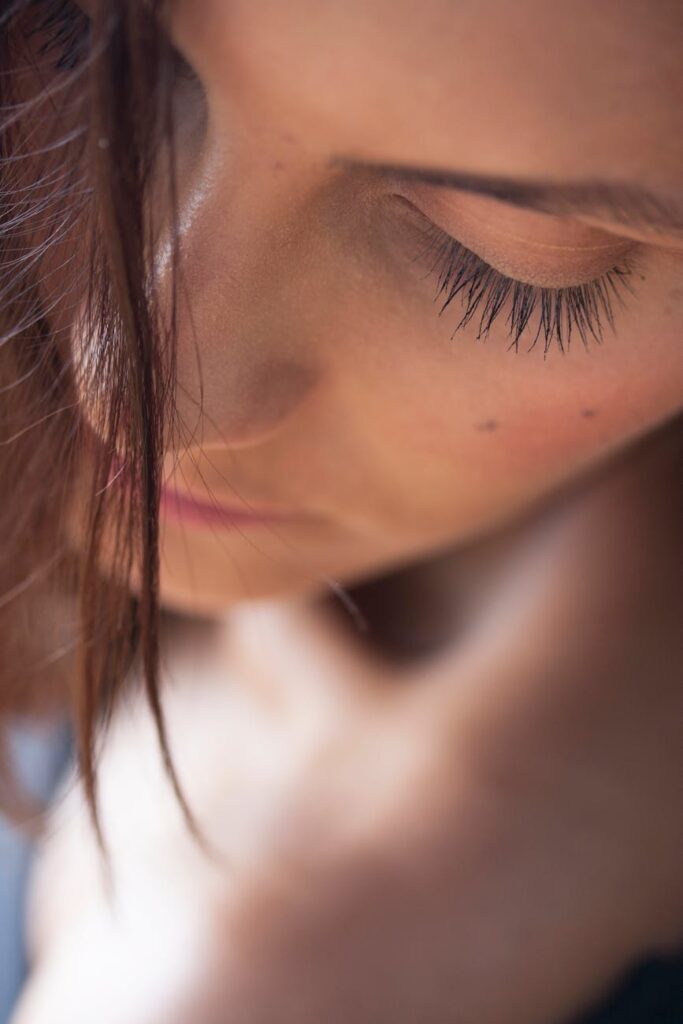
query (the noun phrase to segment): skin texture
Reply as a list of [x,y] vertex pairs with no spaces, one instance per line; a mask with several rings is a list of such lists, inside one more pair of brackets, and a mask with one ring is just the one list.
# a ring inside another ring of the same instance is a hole
[[[312,1024],[325,1020],[374,1024],[541,1024],[568,1019],[638,957],[680,945],[683,914],[680,724],[682,720],[680,437],[671,429],[621,463],[603,462],[683,409],[683,245],[680,234],[658,234],[598,214],[549,216],[454,191],[341,167],[335,158],[461,169],[472,174],[579,183],[603,178],[681,194],[683,183],[683,13],[678,2],[396,1],[176,0],[172,8],[173,37],[200,79],[179,81],[180,188],[185,290],[180,312],[179,409],[184,426],[166,460],[169,474],[184,493],[295,511],[304,521],[239,532],[164,519],[162,589],[167,606],[229,613],[210,638],[169,649],[169,725],[181,777],[219,861],[209,862],[188,836],[153,756],[150,723],[139,706],[120,719],[102,765],[102,813],[117,876],[116,912],[112,915],[79,795],[70,796],[34,889],[34,972],[13,1024],[219,1021]],[[502,316],[482,344],[473,325],[451,338],[458,314],[437,315],[434,280],[416,260],[425,215],[498,268],[540,285],[576,284],[632,258],[632,289],[601,346],[512,352]],[[447,638],[429,660],[397,669],[312,602],[289,604],[290,596],[387,570],[476,539],[472,551],[441,558]],[[254,609],[232,607],[247,595],[283,599]],[[568,496],[560,488],[596,468],[603,471]],[[534,509],[551,495],[555,505],[545,516]]]
[[[680,197],[683,162],[682,14],[676,3],[572,4],[558,10],[542,2],[469,4],[393,4],[176,3],[173,7],[174,38],[200,79],[179,84],[180,178],[185,294],[181,316],[179,367],[181,429],[166,462],[177,488],[199,499],[293,512],[294,521],[232,530],[168,518],[164,528],[163,589],[167,602],[184,609],[219,610],[237,599],[323,587],[329,578],[344,582],[491,529],[682,408],[683,240],[672,232],[659,236],[595,212],[583,219],[535,213],[451,190],[339,167],[337,157],[461,170],[478,174],[576,183],[604,179],[642,185]],[[633,295],[614,311],[616,331],[586,352],[576,335],[568,353],[528,349],[530,331],[514,353],[501,315],[485,344],[476,341],[476,323],[451,337],[460,317],[459,299],[439,318],[435,278],[416,257],[424,248],[424,223],[397,196],[501,269],[548,287],[587,281],[629,258]]]

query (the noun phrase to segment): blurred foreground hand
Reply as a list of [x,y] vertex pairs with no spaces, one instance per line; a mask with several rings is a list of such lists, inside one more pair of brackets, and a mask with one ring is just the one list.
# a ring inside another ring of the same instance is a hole
[[80,793],[74,788],[55,814],[33,889],[33,973],[13,1024],[413,1024],[559,1024],[601,992],[636,957],[671,948],[683,938],[683,774],[680,593],[656,551],[644,551],[634,482],[627,474],[576,505],[511,559],[485,611],[454,646],[404,673],[375,658],[346,628],[316,606],[263,604],[237,610],[213,643],[169,653],[166,705],[172,749],[192,807],[215,853],[208,857],[188,834],[161,768],[150,719],[142,699],[119,713],[101,763],[101,814],[114,870],[109,894]]

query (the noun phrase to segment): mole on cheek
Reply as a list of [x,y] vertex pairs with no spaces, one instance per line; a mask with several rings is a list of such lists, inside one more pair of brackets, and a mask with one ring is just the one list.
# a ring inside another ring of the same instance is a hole
[[500,424],[495,420],[491,418],[476,425],[476,429],[480,432],[492,432],[497,430]]
[[597,414],[597,410],[592,408],[586,408],[581,411],[581,416],[586,419],[591,419],[595,418]]

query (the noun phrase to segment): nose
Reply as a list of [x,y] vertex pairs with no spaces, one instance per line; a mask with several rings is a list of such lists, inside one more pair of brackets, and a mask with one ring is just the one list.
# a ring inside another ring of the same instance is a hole
[[278,432],[303,404],[306,397],[314,389],[317,379],[316,371],[302,359],[270,356],[267,343],[256,339],[231,341],[228,333],[225,343],[211,360],[215,365],[215,371],[203,374],[202,387],[202,448],[206,450],[245,448],[262,443]]
[[183,188],[179,218],[181,241],[181,288],[178,298],[178,409],[182,423],[196,424],[200,413],[202,448],[242,448],[261,443],[275,433],[299,411],[322,379],[321,354],[311,340],[315,333],[306,322],[306,265],[311,266],[306,231],[301,229],[306,192],[295,170],[283,175],[276,154],[233,150],[226,160],[224,139],[205,140],[203,167],[188,178]]

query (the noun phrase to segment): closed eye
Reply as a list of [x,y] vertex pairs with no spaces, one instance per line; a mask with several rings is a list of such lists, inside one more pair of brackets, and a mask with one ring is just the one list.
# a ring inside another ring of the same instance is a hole
[[614,332],[616,307],[624,305],[627,296],[633,294],[631,282],[632,256],[627,257],[601,275],[583,284],[560,287],[545,287],[523,282],[504,275],[437,225],[425,218],[424,244],[415,259],[427,263],[429,276],[436,276],[435,300],[438,304],[440,317],[458,304],[461,313],[452,335],[470,325],[475,325],[477,339],[485,339],[498,319],[502,317],[510,339],[510,348],[518,351],[523,341],[528,341],[527,351],[542,342],[544,355],[556,344],[562,353],[568,350],[573,338],[578,337],[587,350],[591,342],[601,344],[606,328]]

